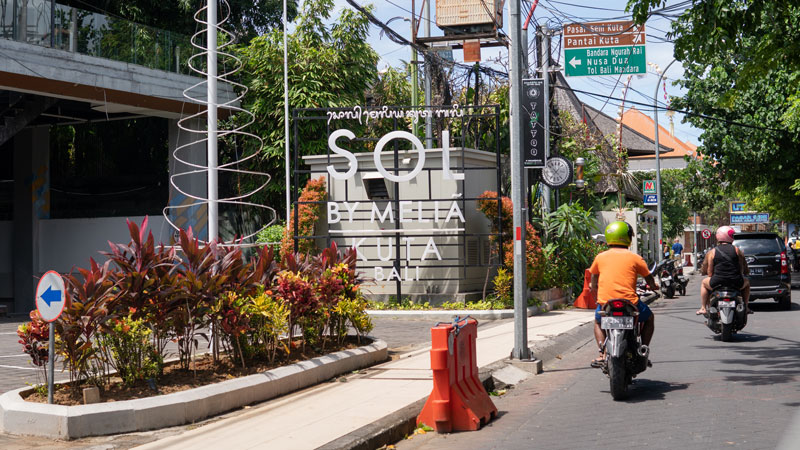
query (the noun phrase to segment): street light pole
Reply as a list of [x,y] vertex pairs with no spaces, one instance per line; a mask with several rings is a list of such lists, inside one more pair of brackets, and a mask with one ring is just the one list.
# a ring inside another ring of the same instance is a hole
[[661,73],[656,85],[653,99],[655,132],[655,150],[656,172],[657,209],[657,235],[659,248],[658,251],[658,262],[662,261],[664,256],[663,245],[663,231],[662,208],[661,178],[660,173],[659,137],[658,120],[658,111],[657,98],[660,84],[666,72],[676,60],[674,59],[670,63]]

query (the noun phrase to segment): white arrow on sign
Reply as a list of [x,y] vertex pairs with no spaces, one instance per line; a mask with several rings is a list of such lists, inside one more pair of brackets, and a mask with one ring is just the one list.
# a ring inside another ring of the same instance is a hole
[[574,69],[577,66],[582,64],[582,60],[580,59],[576,59],[576,57],[574,55],[573,57],[569,62],[569,63]]

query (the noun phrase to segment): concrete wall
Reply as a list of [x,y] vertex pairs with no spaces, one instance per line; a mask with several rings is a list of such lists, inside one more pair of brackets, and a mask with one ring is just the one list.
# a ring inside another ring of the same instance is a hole
[[[389,277],[396,252],[400,253],[401,263],[402,290],[404,294],[449,294],[482,291],[486,277],[487,267],[447,268],[440,266],[461,264],[466,259],[470,265],[488,262],[489,247],[488,236],[476,237],[464,234],[490,233],[489,222],[477,208],[476,201],[463,199],[475,198],[487,190],[497,191],[496,156],[492,153],[470,149],[453,148],[450,153],[451,167],[475,167],[483,170],[466,170],[465,181],[445,180],[442,174],[442,149],[426,149],[425,169],[410,181],[398,183],[400,200],[412,200],[403,208],[412,221],[399,224],[401,238],[398,250],[394,235],[395,223],[371,221],[373,202],[384,212],[388,203],[394,205],[393,201],[374,201],[367,196],[366,180],[372,178],[384,181],[391,199],[395,198],[395,183],[382,178],[375,168],[373,153],[357,153],[358,171],[352,178],[345,180],[329,179],[326,169],[328,156],[313,156],[304,158],[305,163],[314,171],[313,178],[323,177],[327,180],[329,201],[336,202],[343,219],[337,223],[328,223],[327,207],[323,208],[316,234],[321,236],[328,229],[339,246],[349,247],[365,236],[370,236],[359,246],[359,250],[369,261],[359,261],[359,268],[367,278],[378,278],[375,267],[381,267],[385,276]],[[396,280],[364,284],[366,290],[374,294],[395,294]],[[417,164],[417,151],[400,151],[401,176],[411,171]],[[430,236],[434,236],[434,241],[443,260],[438,260],[430,252],[421,260]],[[341,172],[347,172],[347,162],[342,156],[330,155],[331,164]],[[465,222],[455,218],[445,221],[453,202],[457,202]],[[395,166],[393,152],[384,151],[380,157],[387,169]],[[343,201],[361,202],[351,220],[343,205]],[[419,281],[405,281],[418,275],[415,267],[419,267]],[[319,247],[327,246],[323,237],[316,242]],[[435,201],[428,199],[438,200],[438,223],[434,220],[437,214]],[[464,229],[458,232],[438,231],[446,229]],[[378,256],[379,241],[384,261]],[[407,244],[402,237],[415,239]],[[453,169],[454,174],[463,172]],[[398,212],[394,211],[396,221]]]
[[[130,241],[130,236],[126,223],[126,217],[107,217],[103,218],[77,219],[54,219],[40,221],[39,270],[41,274],[49,270],[56,270],[60,272],[69,272],[73,266],[87,267],[90,256],[100,263],[106,258],[98,253],[109,249],[108,241],[119,243],[126,243]],[[168,242],[172,229],[165,221],[163,215],[148,217],[148,228],[153,232],[155,243]],[[129,218],[140,225],[144,216]]]
[[[77,219],[52,219],[39,221],[39,234],[40,238],[38,258],[39,262],[37,277],[48,270],[55,270],[66,274],[74,267],[87,267],[90,256],[100,263],[106,258],[98,253],[109,249],[108,242],[126,243],[130,241],[125,217],[107,217],[105,218]],[[13,298],[13,286],[12,221],[0,221],[0,298]],[[150,216],[148,227],[153,233],[156,242],[169,242],[171,229],[162,216]],[[129,218],[139,224],[143,221],[144,216]]]

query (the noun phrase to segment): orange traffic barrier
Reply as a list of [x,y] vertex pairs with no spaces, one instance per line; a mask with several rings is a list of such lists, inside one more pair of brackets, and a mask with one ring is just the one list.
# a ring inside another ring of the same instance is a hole
[[692,267],[692,255],[687,253],[686,255],[684,267]]
[[582,292],[579,296],[575,301],[573,306],[577,308],[590,309],[596,309],[596,295],[590,290],[591,274],[588,269],[585,272],[585,277],[584,284]]
[[439,432],[466,431],[477,430],[496,416],[497,411],[479,379],[476,353],[477,321],[473,319],[457,319],[454,323],[438,324],[431,329],[432,342],[431,355],[431,368],[433,372],[433,389],[417,420],[417,424],[424,423]]

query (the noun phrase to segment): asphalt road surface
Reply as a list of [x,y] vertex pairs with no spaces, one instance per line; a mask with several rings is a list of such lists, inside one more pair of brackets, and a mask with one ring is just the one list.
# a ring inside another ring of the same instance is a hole
[[[600,370],[589,368],[589,362],[597,352],[588,330],[583,344],[545,367],[545,372],[520,384],[505,395],[492,398],[499,411],[497,419],[479,431],[448,434],[427,433],[399,442],[397,449],[467,448],[472,449],[613,449],[635,448],[680,449],[774,449],[785,435],[800,404],[800,289],[794,289],[792,311],[781,311],[771,299],[753,302],[749,324],[729,343],[724,343],[703,324],[704,318],[694,315],[699,305],[699,276],[694,276],[685,297],[659,300],[652,305],[656,320],[656,331],[651,347],[654,366],[637,377],[628,401],[614,402],[610,396],[608,379]],[[794,442],[789,448],[800,448],[800,442]]]

